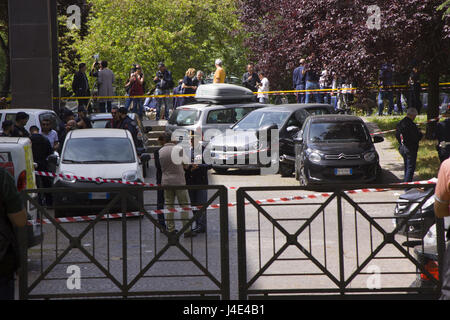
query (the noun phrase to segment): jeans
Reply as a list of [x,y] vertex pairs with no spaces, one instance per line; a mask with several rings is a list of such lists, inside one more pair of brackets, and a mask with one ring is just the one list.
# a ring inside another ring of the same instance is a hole
[[[295,94],[297,95],[297,103],[305,103],[305,93],[303,92]],[[305,90],[305,85],[301,84],[303,85],[297,85],[295,89],[296,90]]]
[[330,96],[330,104],[335,108],[333,109],[337,110],[337,106],[338,100],[336,95],[332,96]]
[[131,104],[132,101],[133,103],[133,107],[132,112],[137,113],[140,119],[142,119],[143,115],[143,106],[142,99],[140,98],[127,98],[125,102],[125,108],[128,110]]
[[[331,104],[331,96],[330,92],[325,91],[321,91],[318,96],[319,96],[319,103]],[[325,89],[330,89],[329,87],[322,85],[321,84],[320,89],[324,90]]]
[[102,113],[109,113],[111,112],[112,102],[110,101],[106,101],[108,102],[99,102],[99,112]]
[[[162,104],[164,104],[164,118],[167,120],[169,118],[170,98],[166,97],[162,98],[156,98],[156,120],[160,120],[160,115]],[[168,95],[170,94],[170,90],[155,89],[155,95]]]
[[15,283],[14,282],[14,274],[3,276],[2,274],[0,277],[0,300],[14,300]]
[[412,150],[404,145],[399,146],[399,151],[402,156],[404,160],[404,178],[403,182],[412,182],[413,180],[415,170],[416,166],[417,154],[417,150]]
[[393,94],[393,92],[391,91],[387,91],[383,90],[379,92],[378,99],[378,111],[379,116],[382,116],[383,115],[384,105],[384,100],[387,99],[389,103],[388,112],[389,115],[391,115],[394,109]]
[[[207,190],[202,190],[198,189],[200,190],[189,190],[189,196],[191,201],[191,205],[194,206],[201,206],[205,205],[208,199],[208,195]],[[196,223],[196,228],[206,230],[207,223],[206,218],[206,212],[203,213],[203,214],[195,219]],[[198,211],[193,211],[194,215],[198,213]]]
[[[311,92],[307,92],[306,94],[305,101],[306,104],[314,101],[314,102],[318,103],[318,95],[320,95],[316,92],[312,93]],[[308,81],[307,80],[305,89],[308,90],[314,90],[319,89],[319,86],[317,82]]]
[[[174,208],[175,198],[177,198],[180,207],[185,207],[189,205],[188,194],[187,190],[178,190],[168,189],[164,191],[164,195],[166,207],[168,209]],[[168,231],[171,232],[175,231],[174,213],[172,212],[168,212],[165,219]],[[187,211],[182,211],[181,216],[183,227],[188,223],[189,216]],[[184,232],[189,232],[191,228],[187,228]]]

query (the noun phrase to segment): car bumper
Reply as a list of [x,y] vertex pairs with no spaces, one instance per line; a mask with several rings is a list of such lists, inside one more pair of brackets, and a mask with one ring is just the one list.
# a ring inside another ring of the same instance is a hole
[[213,167],[222,168],[228,168],[251,169],[256,169],[271,166],[273,161],[270,158],[270,153],[264,152],[263,158],[261,155],[261,151],[251,150],[253,151],[245,151],[223,152],[211,151],[210,155]]
[[[334,183],[368,183],[373,182],[377,179],[378,167],[378,162],[354,161],[347,161],[337,164],[334,162],[323,161],[318,164],[307,161],[305,164],[305,170],[309,183],[313,184]],[[336,168],[346,172],[345,174],[337,173]]]
[[[54,188],[63,188],[68,190],[64,192],[54,192],[55,217],[57,212],[59,217],[71,216],[75,216],[83,214],[98,214],[121,192],[118,190],[117,192],[113,189],[123,189],[129,186],[113,183],[104,183],[100,184],[89,182],[83,182],[79,181],[72,183],[59,180],[54,184]],[[117,200],[105,213],[112,213],[136,211],[139,210],[139,201],[142,201],[142,191],[134,189],[129,191],[130,199],[127,198],[126,203],[123,209],[121,199]],[[77,191],[77,189],[90,189],[89,192],[84,191]]]

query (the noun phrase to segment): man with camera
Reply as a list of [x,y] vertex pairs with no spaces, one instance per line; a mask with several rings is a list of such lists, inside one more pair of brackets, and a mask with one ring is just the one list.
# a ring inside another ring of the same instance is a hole
[[154,78],[154,81],[156,85],[155,95],[159,96],[160,95],[165,95],[166,97],[160,97],[156,98],[156,120],[160,120],[160,116],[161,108],[162,104],[164,104],[164,116],[162,119],[169,119],[169,110],[170,100],[168,96],[170,93],[170,89],[174,88],[174,84],[171,72],[165,67],[164,63],[160,62],[158,66],[159,69]]
[[125,104],[125,108],[128,110],[133,101],[133,107],[132,111],[137,114],[142,121],[143,113],[143,99],[135,96],[144,96],[144,75],[142,69],[140,65],[134,65],[132,72],[128,81],[125,87],[129,88],[129,98],[127,98]]
[[[90,75],[97,78],[98,88],[98,97],[110,97],[114,95],[114,91],[113,84],[115,80],[114,73],[108,67],[108,62],[104,60],[99,62],[96,60],[93,65],[91,70]],[[107,112],[111,112],[112,100],[111,98],[99,98],[99,112],[103,113]]]

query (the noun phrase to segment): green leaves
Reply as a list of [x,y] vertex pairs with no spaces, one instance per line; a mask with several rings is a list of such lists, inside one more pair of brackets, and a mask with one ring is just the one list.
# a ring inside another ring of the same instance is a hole
[[[240,24],[237,18],[235,0],[224,0],[219,4],[214,0],[195,1],[191,0],[90,0],[92,6],[88,23],[89,34],[82,39],[79,35],[73,34],[75,41],[73,46],[80,56],[80,61],[91,64],[93,54],[100,53],[100,59],[107,60],[116,77],[116,94],[123,94],[123,87],[133,63],[138,63],[142,65],[148,86],[154,85],[152,79],[156,72],[158,63],[163,60],[173,75],[175,80],[183,77],[187,69],[191,67],[202,70],[207,74],[215,69],[214,60],[219,57],[224,60],[225,67],[228,73],[242,73],[245,69],[245,53],[242,45],[244,36],[240,29]],[[70,88],[71,74],[66,71],[64,78],[65,87]]]

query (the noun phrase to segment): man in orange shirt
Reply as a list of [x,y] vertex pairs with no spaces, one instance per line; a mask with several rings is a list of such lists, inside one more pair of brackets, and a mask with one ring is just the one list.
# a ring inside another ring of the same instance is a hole
[[226,75],[225,71],[222,66],[222,60],[220,59],[216,59],[215,63],[216,69],[216,71],[214,75],[213,83],[224,83],[225,81]]
[[[434,208],[436,217],[441,218],[448,216],[450,216],[450,159],[446,159],[441,165],[438,176],[438,181],[436,185],[435,194],[435,201]],[[443,274],[442,276],[443,280],[442,293],[441,299],[446,300],[450,300],[450,245],[446,250],[443,268]]]

